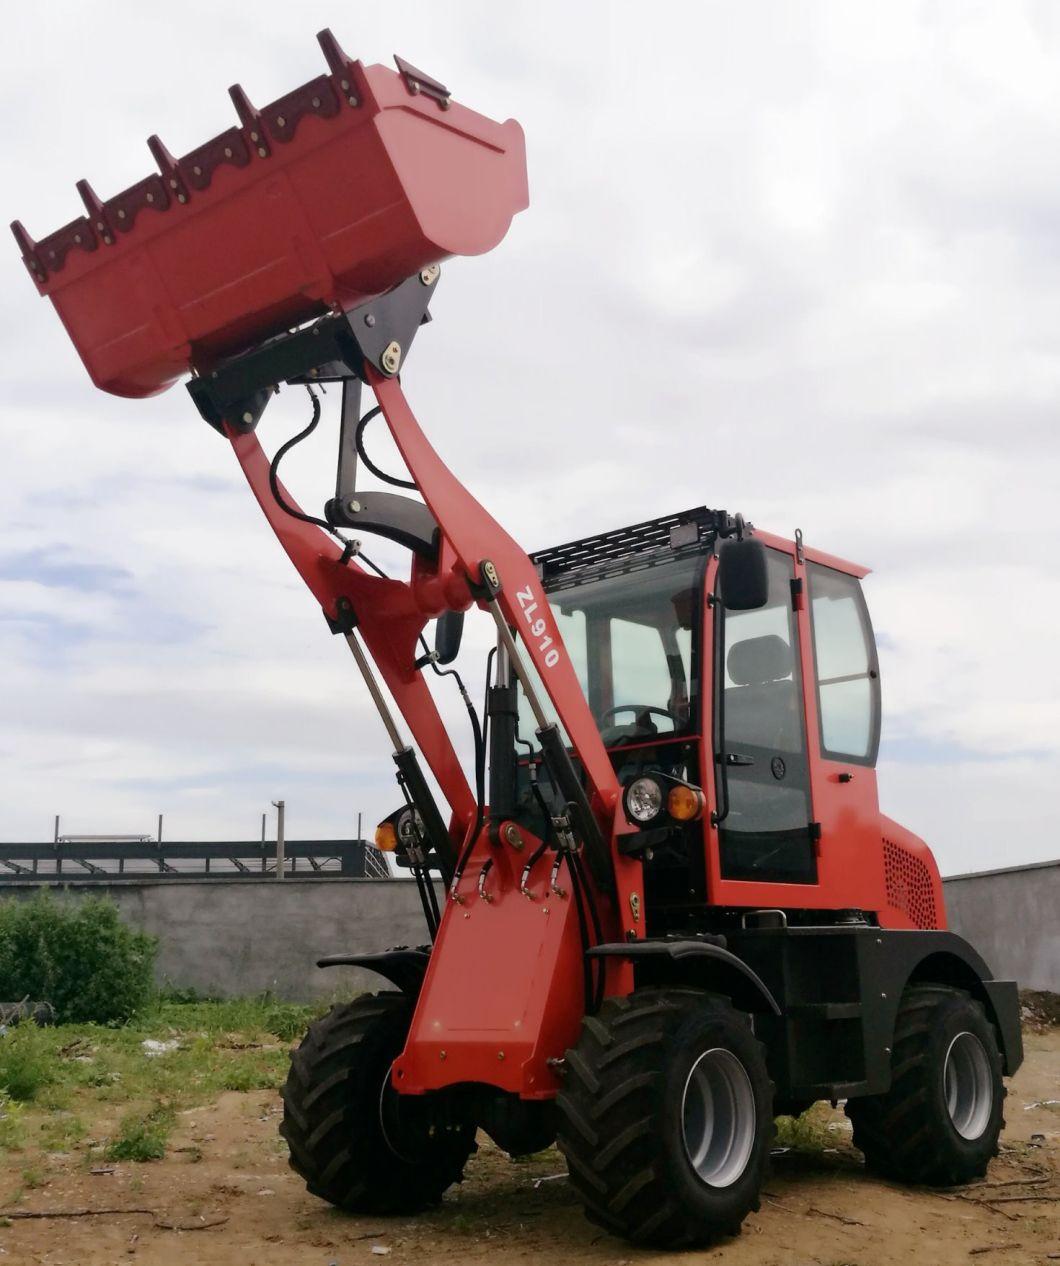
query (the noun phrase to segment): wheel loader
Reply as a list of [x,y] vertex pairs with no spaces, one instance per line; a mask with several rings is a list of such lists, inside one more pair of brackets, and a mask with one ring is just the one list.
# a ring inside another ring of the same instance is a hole
[[[84,214],[38,242],[17,221],[12,228],[33,283],[50,298],[96,386],[135,399],[163,390],[185,375],[195,408],[230,446],[267,521],[335,634],[346,641],[394,753],[397,806],[375,835],[419,888],[425,944],[322,956],[319,966],[352,965],[377,974],[383,987],[316,1020],[292,1056],[281,1125],[293,1166],[316,1196],[354,1214],[409,1214],[433,1205],[461,1178],[481,1129],[514,1158],[558,1143],[587,1216],[614,1235],[661,1247],[697,1246],[736,1232],[759,1203],[778,1114],[798,1114],[820,1099],[844,1106],[868,1168],[905,1183],[951,1185],[981,1177],[999,1145],[1004,1087],[1022,1060],[1017,991],[947,926],[939,871],[925,843],[879,810],[876,771],[882,687],[860,564],[756,527],[743,514],[698,506],[527,554],[464,487],[419,426],[402,382],[446,259],[494,249],[528,201],[523,131],[462,106],[442,83],[397,57],[395,70],[353,60],[323,31],[324,73],[259,110],[239,85],[230,90],[237,122],[193,152],[176,158],[156,135],[148,143],[158,171],[105,201],[81,180]],[[278,476],[283,455],[320,424],[324,383],[340,393],[335,493],[310,513]],[[474,608],[496,629],[481,710],[454,665],[465,613]],[[273,394],[305,390],[309,421],[269,458],[255,428]],[[464,769],[433,700],[432,679],[462,695],[473,737],[473,767]],[[370,458],[369,423],[387,427],[407,470],[395,475]],[[363,546],[376,537],[408,551],[407,575],[386,576]],[[542,494],[539,536],[548,538],[548,502]]]

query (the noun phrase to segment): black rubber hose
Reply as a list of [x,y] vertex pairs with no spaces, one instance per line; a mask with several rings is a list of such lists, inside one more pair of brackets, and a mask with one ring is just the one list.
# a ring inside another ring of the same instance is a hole
[[305,513],[288,503],[281,493],[278,478],[278,471],[281,460],[290,450],[313,433],[319,423],[321,415],[321,405],[320,400],[313,388],[306,386],[312,401],[312,416],[308,425],[300,432],[286,441],[277,451],[270,464],[269,471],[269,483],[272,494],[280,508],[293,518],[322,528],[332,535],[338,536],[334,526],[319,518]]
[[414,481],[398,478],[388,474],[375,465],[368,456],[363,443],[363,433],[368,423],[375,417],[381,413],[381,406],[377,405],[359,420],[355,433],[355,446],[358,456],[371,473],[384,482],[393,486],[413,490],[417,489],[417,485]]

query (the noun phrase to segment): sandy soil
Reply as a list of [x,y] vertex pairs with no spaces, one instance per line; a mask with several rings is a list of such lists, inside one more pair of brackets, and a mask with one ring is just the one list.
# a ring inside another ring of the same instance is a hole
[[1060,1098],[1060,1028],[1026,1036],[1027,1061],[1010,1088],[1002,1152],[984,1184],[948,1192],[902,1189],[866,1176],[841,1113],[828,1116],[835,1145],[815,1154],[786,1153],[775,1156],[762,1211],[748,1219],[740,1237],[706,1251],[683,1254],[645,1252],[604,1234],[584,1220],[556,1153],[515,1165],[485,1141],[464,1181],[436,1212],[414,1220],[358,1219],[340,1215],[310,1196],[288,1168],[278,1133],[279,1102],[272,1093],[228,1094],[212,1105],[183,1114],[166,1160],[153,1164],[104,1166],[109,1172],[90,1173],[75,1157],[51,1156],[47,1184],[26,1192],[17,1211],[139,1210],[78,1217],[17,1220],[0,1229],[0,1263],[47,1263],[51,1266],[100,1266],[115,1263],[263,1266],[346,1266],[383,1259],[397,1266],[484,1260],[504,1266],[526,1261],[672,1264],[713,1261],[729,1264],[867,1266],[916,1261],[921,1266],[998,1261],[1005,1266],[1060,1260],[1060,1107],[1041,1102]]

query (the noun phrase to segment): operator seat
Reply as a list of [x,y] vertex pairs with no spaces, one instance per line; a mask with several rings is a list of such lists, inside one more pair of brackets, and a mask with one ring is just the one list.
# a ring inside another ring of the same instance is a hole
[[729,650],[726,663],[729,678],[734,684],[726,688],[724,699],[724,730],[726,746],[742,743],[772,750],[795,752],[802,750],[800,704],[793,672],[794,664],[791,646],[776,633],[735,642]]

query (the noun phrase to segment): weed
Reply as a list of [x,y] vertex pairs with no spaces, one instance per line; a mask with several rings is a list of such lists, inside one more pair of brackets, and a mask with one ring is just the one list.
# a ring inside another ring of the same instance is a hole
[[777,1133],[774,1145],[802,1152],[820,1152],[833,1143],[824,1123],[819,1119],[813,1108],[797,1117],[784,1116],[776,1119]]
[[30,1166],[22,1170],[22,1178],[24,1187],[33,1190],[42,1187],[47,1182],[47,1176],[44,1171],[37,1167]]
[[46,1034],[30,1023],[11,1029],[0,1037],[0,1090],[10,1099],[26,1102],[35,1098],[40,1091],[55,1078],[51,1046]]
[[13,1101],[0,1092],[0,1150],[7,1151],[20,1151],[24,1145],[25,1133],[21,1105]]
[[168,1106],[159,1104],[147,1114],[135,1113],[128,1114],[121,1121],[118,1134],[108,1146],[106,1153],[108,1159],[141,1162],[145,1162],[162,1159],[165,1154],[167,1141],[174,1122],[174,1113]]

